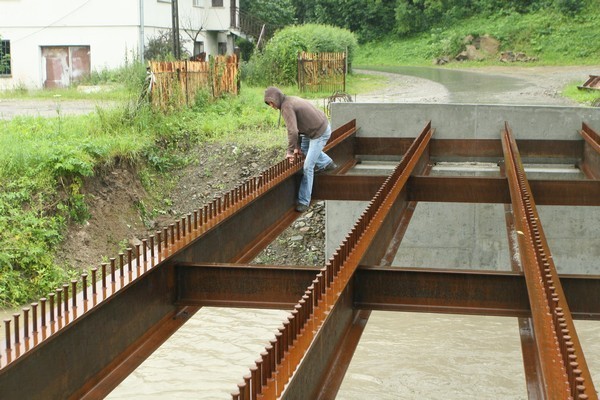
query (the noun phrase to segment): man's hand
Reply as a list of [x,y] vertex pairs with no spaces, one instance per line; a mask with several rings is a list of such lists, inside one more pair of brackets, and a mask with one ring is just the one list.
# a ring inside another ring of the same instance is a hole
[[302,155],[302,153],[300,149],[294,149],[293,153],[287,153],[286,156],[289,161],[292,161],[297,157]]

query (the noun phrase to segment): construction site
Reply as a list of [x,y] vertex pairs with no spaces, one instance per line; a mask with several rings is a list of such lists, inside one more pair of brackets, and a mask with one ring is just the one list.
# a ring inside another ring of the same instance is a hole
[[[600,207],[600,109],[581,107],[461,104],[332,103],[331,121],[334,134],[325,149],[339,169],[315,178],[313,201],[325,201],[327,262],[321,267],[304,266],[254,265],[251,260],[301,215],[294,210],[302,159],[281,161],[210,203],[190,213],[102,264],[3,322],[5,338],[0,359],[0,399],[103,399],[203,307],[245,308],[282,310],[287,314],[244,374],[231,384],[232,399],[332,399],[337,397],[372,314],[395,313],[408,325],[416,324],[414,332],[427,331],[428,324],[410,318],[417,314],[503,317],[520,344],[520,359],[508,361],[519,366],[522,385],[504,398],[555,399],[597,399],[600,353],[597,349],[600,308],[600,258],[598,242]],[[477,393],[480,398],[500,398],[491,386],[470,384],[445,398],[467,398],[460,393]],[[465,347],[478,338],[463,326],[453,326]],[[389,398],[423,398],[404,396],[390,388]],[[394,363],[393,372],[401,376],[403,362]],[[377,354],[376,363],[386,364],[386,354]],[[455,358],[453,363],[470,363],[469,358]],[[474,371],[492,368],[474,363]],[[579,321],[588,322],[580,335]]]

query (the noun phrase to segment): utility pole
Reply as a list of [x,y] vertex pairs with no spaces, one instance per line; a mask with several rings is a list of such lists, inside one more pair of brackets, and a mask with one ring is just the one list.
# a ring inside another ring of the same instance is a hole
[[144,64],[145,62],[144,56],[145,46],[145,35],[144,31],[145,27],[144,14],[144,0],[139,0],[139,12],[140,28],[139,32],[140,36],[139,40],[140,40],[139,50],[141,63]]
[[180,49],[179,22],[178,11],[178,0],[171,0],[172,10],[172,22],[173,44],[173,55],[176,60],[178,60],[181,58]]

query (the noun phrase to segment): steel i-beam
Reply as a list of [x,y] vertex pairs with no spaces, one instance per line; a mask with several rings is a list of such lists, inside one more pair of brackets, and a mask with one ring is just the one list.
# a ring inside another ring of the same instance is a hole
[[285,398],[294,399],[319,398],[323,382],[316,378],[326,376],[328,368],[337,354],[331,344],[338,344],[344,340],[342,327],[361,323],[352,307],[352,279],[359,264],[371,250],[371,246],[398,198],[404,190],[410,174],[419,164],[423,164],[422,156],[426,153],[433,132],[429,122],[409,148],[399,164],[385,181],[338,249],[317,275],[290,315],[256,363],[232,396],[236,400]]
[[534,335],[542,378],[542,388],[545,398],[554,399],[598,399],[585,358],[579,342],[571,314],[542,227],[521,160],[515,140],[507,122],[501,136],[505,159],[506,175],[508,179],[515,225],[521,260],[525,276],[531,309]]

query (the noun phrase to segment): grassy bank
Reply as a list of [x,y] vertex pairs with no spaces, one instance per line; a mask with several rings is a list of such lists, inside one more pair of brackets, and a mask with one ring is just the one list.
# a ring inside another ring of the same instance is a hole
[[188,163],[187,150],[204,141],[222,139],[242,142],[278,143],[273,137],[278,130],[276,113],[269,112],[262,99],[262,89],[246,89],[236,98],[199,102],[195,107],[167,115],[153,112],[146,106],[133,110],[126,101],[122,106],[108,110],[99,109],[94,113],[84,116],[64,116],[49,118],[19,117],[0,123],[0,207],[0,306],[4,307],[24,303],[57,287],[74,273],[70,265],[56,265],[53,258],[68,223],[83,223],[90,216],[81,190],[83,179],[117,163],[128,163],[155,176],[171,171]]

